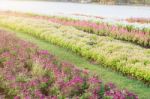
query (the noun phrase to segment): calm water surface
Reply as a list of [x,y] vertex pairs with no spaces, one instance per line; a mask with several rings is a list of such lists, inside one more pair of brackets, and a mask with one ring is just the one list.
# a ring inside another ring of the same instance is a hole
[[15,11],[30,12],[49,15],[54,15],[62,13],[69,15],[73,14],[74,13],[79,13],[91,15],[101,16],[115,18],[119,18],[136,17],[149,17],[150,19],[150,7],[146,7],[138,6],[139,7],[133,6],[109,6],[103,5],[87,4],[69,3],[56,2],[52,2],[36,1],[12,1],[0,0],[0,10],[11,10]]

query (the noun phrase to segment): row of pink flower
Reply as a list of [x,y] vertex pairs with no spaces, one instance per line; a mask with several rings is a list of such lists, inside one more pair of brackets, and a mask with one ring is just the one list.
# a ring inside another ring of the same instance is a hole
[[[150,18],[128,18],[126,19],[114,19],[117,21],[124,21],[124,20],[131,23],[136,23],[134,22],[139,23],[145,24],[143,23],[145,23],[149,24],[150,22]],[[102,19],[106,19],[104,17],[100,16],[89,15],[77,13],[74,13],[71,15],[80,16],[91,18]]]
[[54,56],[47,51],[45,50],[41,50],[33,44],[30,43],[19,39],[8,33],[4,31],[0,31],[0,75],[0,79],[1,83],[0,88],[4,90],[3,95],[4,93],[4,98],[10,98],[14,97],[14,99],[54,99],[73,98],[80,99],[78,98],[89,99],[98,99],[111,97],[114,99],[138,99],[137,95],[134,94],[125,90],[120,90],[112,83],[103,84],[102,80],[100,80],[98,76],[94,75],[90,75],[88,70],[82,70],[71,64],[67,62],[61,62]]
[[100,19],[104,19],[104,17],[100,16],[89,15],[78,13],[73,13],[72,15],[78,16],[82,16],[92,18]]
[[125,20],[131,23],[134,23],[135,22],[144,24],[145,23],[149,24],[150,22],[150,18],[129,18]]
[[73,20],[69,20],[62,18],[49,18],[49,21],[61,24],[70,26],[74,26],[79,29],[84,31],[100,35],[101,36],[110,36],[116,39],[132,42],[142,46],[149,47],[150,47],[150,29],[144,28],[146,29],[140,30],[141,29],[136,29],[132,26],[125,26],[127,27],[121,26],[109,25],[106,23],[98,23],[87,21]]
[[57,23],[69,26],[73,26],[76,27],[76,28],[87,32],[96,34],[102,36],[109,36],[120,40],[132,42],[132,43],[146,47],[150,47],[150,29],[146,28],[140,29],[138,29],[131,25],[124,26],[114,25],[108,25],[108,24],[103,22],[101,23],[94,22],[82,20],[76,20],[69,18],[52,17],[37,15],[28,14],[13,12],[4,12],[5,14],[10,15],[17,16],[28,17],[41,19],[48,20],[48,21]]

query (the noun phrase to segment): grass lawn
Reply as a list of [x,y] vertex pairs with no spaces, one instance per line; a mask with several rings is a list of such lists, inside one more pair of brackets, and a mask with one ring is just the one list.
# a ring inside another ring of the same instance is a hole
[[[116,84],[119,88],[122,88],[127,89],[134,92],[139,95],[139,98],[142,99],[148,99],[150,96],[150,88],[145,85],[141,82],[137,80],[130,79],[121,75],[121,74],[115,72],[109,69],[107,69],[99,65],[91,64],[89,61],[82,57],[73,53],[70,51],[65,49],[49,43],[42,40],[36,38],[30,35],[22,33],[16,33],[14,32],[16,35],[22,39],[29,41],[34,43],[42,49],[48,50],[56,56],[60,58],[58,59],[65,60],[69,61],[74,64],[80,68],[85,68],[89,70],[93,73],[95,73],[100,76],[103,81],[106,82],[112,82]],[[9,30],[9,31],[13,32],[10,30]],[[8,30],[7,28],[6,30]]]

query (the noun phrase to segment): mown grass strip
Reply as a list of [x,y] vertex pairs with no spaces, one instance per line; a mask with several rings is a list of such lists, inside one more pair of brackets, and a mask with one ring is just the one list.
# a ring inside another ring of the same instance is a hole
[[69,61],[77,66],[82,69],[87,69],[91,71],[91,73],[95,73],[100,76],[105,83],[108,82],[112,82],[116,84],[119,88],[123,89],[125,88],[136,93],[138,96],[139,94],[139,99],[148,99],[150,96],[149,91],[150,93],[150,88],[145,85],[139,81],[127,78],[127,77],[122,76],[122,75],[111,70],[106,68],[104,68],[100,65],[91,64],[90,62],[78,55],[69,50],[66,49],[52,44],[43,40],[37,38],[28,34],[17,32],[15,32],[6,28],[2,28],[4,29],[11,32],[15,33],[16,35],[22,39],[29,41],[36,44],[37,45],[42,49],[48,50],[56,56],[60,58],[61,60],[65,60]]

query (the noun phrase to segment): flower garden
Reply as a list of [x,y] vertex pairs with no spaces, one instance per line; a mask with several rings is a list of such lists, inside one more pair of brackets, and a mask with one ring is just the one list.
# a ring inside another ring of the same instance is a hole
[[150,23],[150,19],[148,18],[129,18],[125,20],[132,23],[134,23],[135,22],[145,24],[143,23],[149,24]]
[[[113,38],[116,39],[124,41],[128,41],[129,42],[134,43],[143,47],[150,47],[150,39],[149,35],[150,33],[150,29],[145,27],[146,28],[137,28],[133,25],[123,25],[119,24],[113,25],[107,23],[101,22],[78,20],[77,20],[70,18],[61,17],[53,16],[55,17],[47,16],[43,16],[35,14],[29,14],[31,13],[26,14],[24,13],[10,12],[6,12],[4,13],[16,16],[23,16],[32,18],[43,19],[47,20],[51,22],[60,24],[68,26],[72,26],[78,29],[89,33],[96,34],[100,36],[108,36]],[[134,18],[135,21],[138,18]]]
[[7,98],[9,99],[14,97],[14,99],[56,99],[75,98],[90,99],[111,98],[120,99],[118,98],[125,99],[138,99],[138,97],[134,94],[126,90],[118,90],[116,86],[112,83],[103,84],[102,80],[101,80],[95,75],[90,75],[87,70],[81,70],[75,67],[74,65],[67,62],[62,62],[54,56],[47,51],[38,49],[38,47],[31,43],[21,40],[17,38],[11,34],[4,31],[0,30],[0,43],[1,41],[0,48],[0,82],[1,80],[0,93],[2,94],[3,98]]
[[[91,21],[83,21],[65,18],[43,16],[31,14],[15,13],[8,12],[4,13],[4,12],[0,14],[0,28],[10,29],[16,32],[24,33],[32,36],[52,44],[62,47],[75,53],[81,56],[86,59],[91,60],[97,63],[97,64],[101,64],[104,68],[108,68],[129,78],[134,79],[141,82],[146,85],[150,85],[150,42],[150,29],[146,28],[142,29],[134,28],[134,26],[125,26],[111,25],[104,23],[99,23]],[[138,99],[138,95],[135,93],[126,89],[121,89],[112,82],[104,83],[99,76],[91,71],[85,69],[81,69],[69,62],[59,60],[59,57],[54,56],[53,54],[46,50],[42,50],[37,46],[31,42],[26,41],[19,38],[10,33],[0,29],[0,80],[1,84],[0,89],[0,97],[6,98],[25,99]]]

